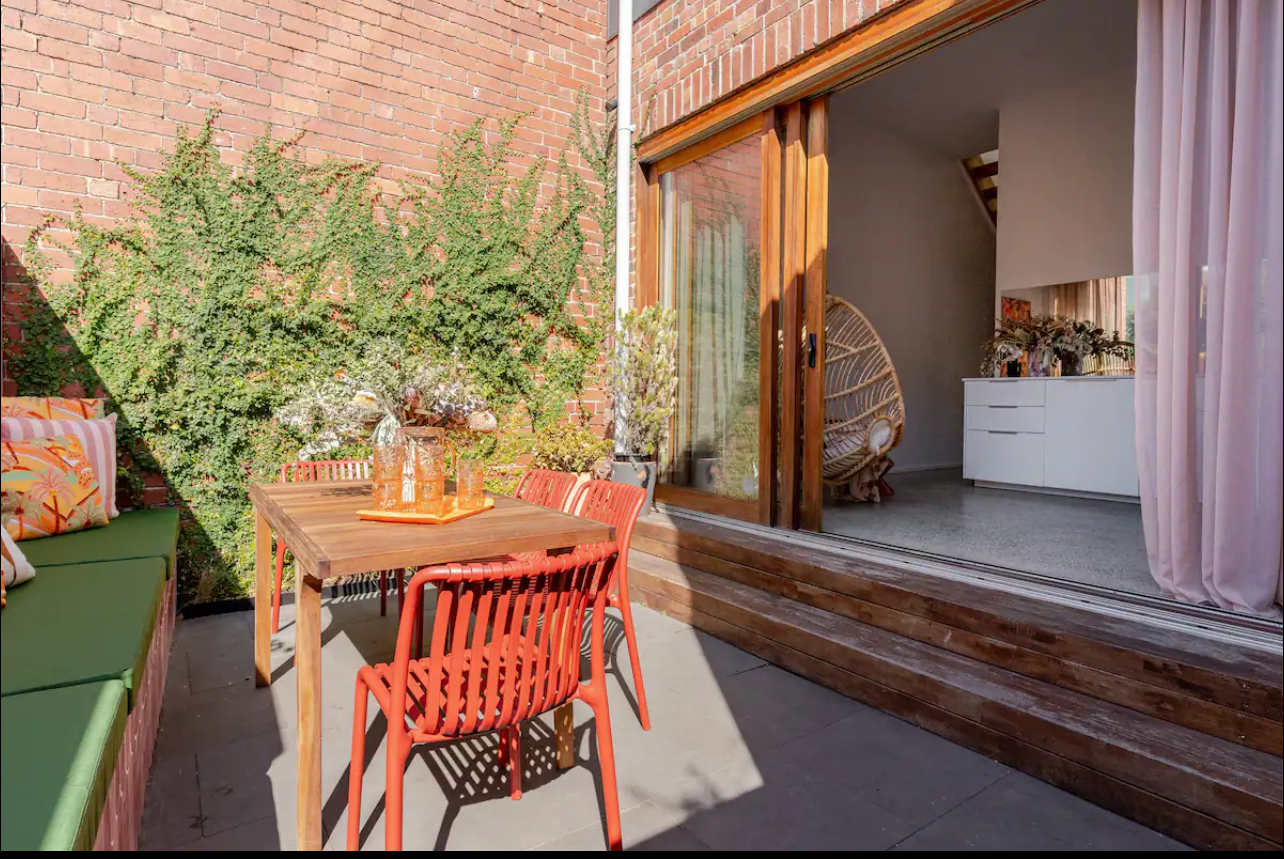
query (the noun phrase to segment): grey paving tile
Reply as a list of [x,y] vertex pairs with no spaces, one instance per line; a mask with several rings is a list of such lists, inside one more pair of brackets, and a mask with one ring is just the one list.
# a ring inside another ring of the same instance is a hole
[[925,827],[899,845],[897,850],[1183,850],[1188,848],[1162,835],[1031,777],[1014,772]]
[[703,777],[707,798],[686,807],[665,809],[701,840],[722,850],[884,850],[906,838],[916,827],[853,792],[828,784],[804,779],[792,764],[776,756],[750,762],[740,762]]
[[282,740],[275,733],[250,737],[221,745],[217,748],[197,755],[197,767],[200,777],[200,792],[203,832],[206,837],[251,823],[272,815],[283,807],[289,807],[290,802],[276,803],[269,770],[283,753]]
[[688,629],[654,643],[643,652],[645,672],[649,668],[659,682],[681,689],[689,689],[696,686],[707,688],[707,680],[728,676],[766,664],[762,659],[699,631]]
[[293,849],[293,840],[287,845],[282,843],[278,831],[277,823],[272,818],[266,818],[227,830],[211,837],[185,845],[179,849],[189,851],[243,852],[289,850]]
[[[621,812],[621,829],[623,844],[626,850],[685,850],[708,851],[708,847],[694,835],[686,830],[653,803],[643,803]],[[572,852],[601,851],[607,847],[605,822],[600,820],[539,847],[539,851]]]
[[203,833],[197,769],[195,755],[176,752],[159,758],[152,772],[146,795],[140,847],[146,850],[168,850],[201,838]]
[[862,707],[846,719],[785,745],[778,751],[800,765],[801,778],[850,790],[901,818],[921,827],[988,787],[1010,771],[1007,767],[901,720],[868,707]]

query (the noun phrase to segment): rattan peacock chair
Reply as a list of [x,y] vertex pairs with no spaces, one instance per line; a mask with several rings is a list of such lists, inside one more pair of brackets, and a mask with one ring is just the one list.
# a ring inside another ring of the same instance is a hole
[[901,441],[904,430],[904,406],[900,384],[887,349],[866,317],[850,303],[831,295],[826,300],[825,367],[825,422],[823,456],[823,476],[826,484],[840,486],[839,495],[854,500],[878,502],[892,491],[883,478],[892,464],[887,454]]

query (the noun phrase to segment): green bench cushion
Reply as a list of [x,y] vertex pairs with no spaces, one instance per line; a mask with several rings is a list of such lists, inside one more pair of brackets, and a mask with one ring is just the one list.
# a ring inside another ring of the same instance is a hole
[[122,683],[114,680],[11,696],[3,700],[4,731],[0,734],[0,781],[4,786],[3,800],[0,804],[0,847],[4,850],[92,850],[126,725],[126,692]]
[[175,570],[179,519],[178,508],[156,508],[124,512],[104,527],[22,542],[20,547],[39,575],[42,567],[155,557],[167,559],[166,576],[172,576]]
[[134,560],[37,568],[36,577],[8,593],[8,606],[0,616],[0,695],[5,696],[4,719],[8,726],[8,696],[45,689],[119,679],[126,686],[128,708],[134,707],[134,693],[139,690],[165,582],[165,563],[160,557]]

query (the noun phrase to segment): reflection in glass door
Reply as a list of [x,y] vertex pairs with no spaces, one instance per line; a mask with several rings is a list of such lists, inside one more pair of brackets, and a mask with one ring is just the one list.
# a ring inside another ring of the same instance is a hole
[[755,515],[752,504],[759,492],[759,302],[762,147],[755,134],[661,175],[659,295],[661,303],[675,310],[679,345],[677,405],[670,446],[661,471],[661,498],[665,485],[721,498],[744,502],[746,519]]

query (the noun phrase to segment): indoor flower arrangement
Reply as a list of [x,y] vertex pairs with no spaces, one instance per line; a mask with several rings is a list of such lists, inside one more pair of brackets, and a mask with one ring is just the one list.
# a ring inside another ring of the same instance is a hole
[[1131,356],[1132,344],[1120,339],[1117,332],[1108,338],[1103,329],[1091,322],[1058,315],[1038,314],[1026,319],[1003,319],[992,337],[983,345],[984,359],[980,369],[983,376],[998,376],[1003,365],[1027,355],[1030,376],[1050,376],[1055,362],[1060,361],[1062,376],[1076,376],[1082,373],[1083,360],[1088,357],[1101,357],[1106,355]]
[[377,443],[390,443],[399,427],[438,427],[453,433],[472,434],[495,432],[497,421],[465,366],[457,361],[435,361],[425,355],[407,354],[390,342],[377,347],[329,377],[304,383],[295,398],[275,414],[278,421],[312,438],[298,453],[300,460],[322,456],[351,443],[372,439]]
[[1098,358],[1109,356],[1128,358],[1132,357],[1133,345],[1121,339],[1117,331],[1108,337],[1102,328],[1089,321],[1063,318],[1067,330],[1056,353],[1061,365],[1061,376],[1077,376],[1082,374],[1084,360],[1089,357]]

